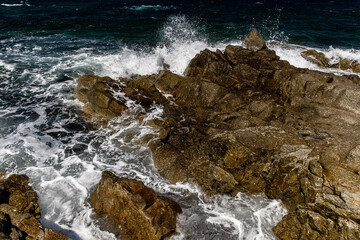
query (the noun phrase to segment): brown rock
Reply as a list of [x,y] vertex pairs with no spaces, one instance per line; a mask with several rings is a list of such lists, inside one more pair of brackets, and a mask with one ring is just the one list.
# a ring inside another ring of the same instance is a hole
[[318,52],[315,50],[306,50],[301,53],[301,56],[307,60],[321,67],[339,68],[343,70],[351,70],[356,73],[360,73],[360,64],[355,61],[345,58],[346,59],[340,58],[338,62],[334,64],[330,64],[330,59],[329,59],[325,57],[324,53]]
[[250,50],[254,51],[258,51],[267,48],[266,45],[265,41],[260,34],[255,28],[253,28],[246,37],[244,43],[245,47]]
[[318,52],[315,50],[306,50],[308,51],[303,51],[301,54],[302,57],[311,62],[321,67],[328,67],[330,66],[329,63],[330,60],[329,59],[325,57],[324,53]]
[[346,70],[351,69],[352,61],[350,59],[344,58],[346,59],[340,59],[338,63],[334,65],[335,68],[339,68],[343,70]]
[[84,75],[78,79],[78,84],[76,90],[77,95],[79,100],[83,102],[87,106],[83,109],[87,111],[85,112],[91,115],[93,112],[104,118],[112,118],[118,116],[120,116],[123,111],[127,109],[125,103],[125,99],[120,97],[116,98],[112,95],[112,91],[119,91],[121,88],[120,82],[117,82],[108,77],[101,77],[90,75]]
[[344,59],[340,58],[339,62],[331,66],[334,68],[339,68],[343,70],[352,70],[354,72],[359,73],[360,71],[360,63],[357,62],[346,58]]
[[144,239],[148,240],[155,239],[163,239],[175,233],[176,229],[176,217],[177,213],[181,213],[181,209],[178,204],[173,201],[156,195],[152,189],[148,188],[140,181],[116,177],[113,173],[107,171],[102,173],[102,178],[99,184],[91,195],[91,203],[96,212],[107,215],[115,224],[120,225],[119,232],[131,239]]
[[352,71],[356,73],[360,73],[360,63],[354,62],[353,62],[351,66],[352,67]]
[[[178,76],[168,71],[162,71],[158,75],[142,76],[132,79],[121,79],[126,86],[126,95],[140,104],[146,109],[154,102],[164,106],[163,123],[153,125],[159,129],[160,138],[151,140],[150,145],[155,165],[161,175],[174,182],[192,179],[201,186],[209,194],[222,193],[235,194],[239,191],[255,193],[265,192],[268,197],[281,199],[289,212],[274,230],[280,239],[359,239],[360,207],[359,149],[360,135],[358,129],[360,125],[360,78],[354,75],[342,76],[305,69],[295,68],[285,61],[281,61],[275,52],[266,48],[256,51],[230,45],[223,51],[203,50],[191,60],[183,76]],[[321,63],[323,55],[310,52],[318,57],[321,64],[326,65],[327,58]],[[172,95],[165,99],[164,93]]]
[[25,175],[12,175],[5,179],[0,179],[0,239],[27,239],[46,240],[59,239],[63,240],[70,239],[49,229],[44,228],[37,219],[40,217],[40,210],[37,201],[37,195],[29,185],[29,178]]

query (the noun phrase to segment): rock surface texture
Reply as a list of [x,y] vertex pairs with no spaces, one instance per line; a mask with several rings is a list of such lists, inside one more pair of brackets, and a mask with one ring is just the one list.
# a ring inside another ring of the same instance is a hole
[[257,31],[254,27],[246,37],[244,43],[246,48],[254,51],[258,51],[267,48],[265,41],[258,31]]
[[[289,212],[273,230],[280,239],[360,239],[360,79],[357,75],[338,76],[328,73],[292,67],[287,61],[281,61],[275,52],[265,48],[251,50],[238,46],[229,45],[223,52],[219,50],[215,52],[206,49],[195,56],[189,64],[183,76],[176,75],[168,71],[161,71],[158,75],[141,76],[130,79],[111,80],[107,78],[102,80],[107,87],[101,90],[101,94],[106,94],[114,89],[124,92],[122,99],[129,98],[148,108],[153,102],[164,105],[163,121],[157,125],[161,136],[150,141],[149,145],[152,151],[155,165],[160,173],[172,182],[183,181],[191,178],[210,194],[219,193],[235,194],[240,191],[252,193],[264,192],[270,198],[281,199]],[[101,81],[96,76],[84,76],[92,81]],[[89,102],[90,107],[95,109],[98,104]],[[85,83],[79,80],[78,88],[82,88]],[[171,94],[172,98],[167,98],[162,94]],[[116,98],[110,94],[110,100]]]
[[91,195],[91,203],[96,212],[107,215],[115,224],[121,226],[118,230],[120,234],[125,235],[128,239],[149,240],[156,240],[165,239],[176,232],[176,217],[177,213],[181,213],[181,209],[179,205],[173,201],[169,199],[157,196],[152,189],[148,188],[140,181],[129,179],[116,177],[113,173],[105,171],[102,175],[100,182]]
[[12,175],[6,179],[2,179],[0,175],[0,239],[8,240],[17,240],[21,239],[32,240],[69,240],[70,238],[64,236],[42,226],[38,219],[40,216],[40,210],[37,201],[37,195],[29,185],[29,178],[25,175]]

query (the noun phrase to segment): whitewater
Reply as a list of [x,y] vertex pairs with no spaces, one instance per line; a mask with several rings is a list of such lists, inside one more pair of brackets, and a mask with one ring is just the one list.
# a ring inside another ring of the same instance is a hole
[[[140,180],[160,194],[178,201],[184,212],[178,216],[177,234],[170,239],[276,239],[271,230],[287,212],[279,201],[266,198],[265,195],[250,195],[239,193],[233,197],[225,195],[208,196],[192,181],[173,184],[161,177],[154,166],[149,148],[141,140],[147,136],[158,136],[158,132],[145,123],[155,118],[161,118],[162,106],[155,105],[142,123],[135,120],[135,115],[144,110],[132,101],[127,103],[131,110],[129,114],[111,120],[107,125],[95,130],[91,128],[91,123],[81,114],[82,104],[73,96],[77,78],[84,74],[93,74],[116,78],[159,73],[164,63],[168,64],[172,72],[182,75],[190,60],[204,48],[224,50],[227,45],[243,45],[244,35],[227,42],[210,42],[205,34],[201,34],[196,24],[183,15],[175,15],[169,17],[166,23],[158,30],[159,40],[155,47],[137,45],[101,43],[93,39],[75,38],[70,39],[60,34],[40,37],[32,36],[16,36],[1,40],[0,67],[0,172],[22,174],[29,176],[31,185],[38,194],[42,216],[40,220],[44,226],[75,239],[89,240],[96,239],[116,239],[115,235],[109,232],[109,228],[91,208],[89,202],[89,195],[101,178],[101,172],[107,170],[114,172],[118,176]],[[300,52],[310,48],[272,39],[268,39],[267,43],[270,49],[275,50],[280,59],[289,61],[293,66],[340,74],[355,74],[350,71],[320,68],[302,58]],[[329,48],[315,48],[334,61],[340,58],[347,58],[360,62],[360,50],[352,49]],[[74,46],[66,51],[61,51],[59,41]],[[146,11],[148,5],[134,7],[135,10]]]

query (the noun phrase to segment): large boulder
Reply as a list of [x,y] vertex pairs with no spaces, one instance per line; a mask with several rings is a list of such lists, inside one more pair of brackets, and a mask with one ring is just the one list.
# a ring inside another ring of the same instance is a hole
[[163,71],[156,75],[144,76],[120,80],[125,86],[125,94],[145,107],[149,99],[154,102],[163,105],[163,121],[157,124],[160,134],[149,142],[155,165],[160,173],[172,182],[183,181],[190,179],[202,186],[209,194],[222,193],[235,194],[240,191],[254,193],[266,192],[267,197],[281,199],[288,210],[288,214],[273,230],[280,239],[360,239],[360,177],[359,150],[360,134],[358,130],[360,123],[360,78],[355,75],[342,76],[305,69],[295,68],[286,61],[280,60],[276,53],[266,48],[261,48],[256,51],[237,46],[228,45],[224,52],[206,50],[202,51],[191,60],[183,76],[179,76],[168,71]]
[[136,180],[116,177],[112,172],[104,171],[98,185],[91,195],[91,203],[96,212],[107,216],[117,225],[122,226],[118,229],[118,233],[124,235],[130,239],[147,240],[158,240],[167,238],[176,232],[176,218],[177,214],[182,212],[180,206],[175,202],[167,198],[157,196],[152,189],[148,188],[141,182]]
[[44,228],[38,220],[40,217],[40,209],[37,202],[38,198],[37,195],[29,185],[29,178],[25,175],[12,175],[6,179],[0,178],[0,239],[19,240],[17,239],[36,240],[68,240],[71,239],[55,232],[50,229]]

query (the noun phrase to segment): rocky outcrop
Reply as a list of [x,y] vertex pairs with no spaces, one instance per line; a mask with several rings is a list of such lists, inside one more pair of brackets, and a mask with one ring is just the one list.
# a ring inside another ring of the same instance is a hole
[[142,76],[131,79],[119,79],[118,86],[124,86],[125,96],[145,106],[151,101],[164,106],[163,121],[158,124],[160,137],[149,142],[153,155],[155,165],[161,174],[172,182],[183,181],[191,178],[210,194],[219,193],[235,194],[239,191],[254,193],[265,192],[268,197],[281,199],[288,210],[288,214],[273,230],[280,239],[360,239],[360,155],[359,151],[360,133],[358,129],[360,125],[360,78],[355,75],[342,76],[305,69],[295,68],[285,61],[280,60],[274,51],[264,48],[256,51],[237,46],[228,45],[224,51],[203,50],[191,60],[183,76],[179,76],[167,71],[161,71],[158,75]]
[[29,178],[25,175],[12,175],[6,179],[0,178],[0,239],[19,240],[17,239],[36,240],[66,240],[70,239],[49,229],[43,227],[38,220],[40,217],[40,209],[37,203],[37,195],[29,185]]
[[76,91],[79,100],[85,104],[84,111],[89,115],[93,115],[94,112],[102,117],[111,118],[121,115],[122,112],[127,109],[125,103],[119,98],[114,98],[114,92],[119,92],[121,89],[119,85],[115,81],[108,77],[100,77],[88,75],[85,75],[78,79],[78,83]]
[[96,212],[107,215],[116,225],[120,225],[119,233],[131,239],[148,240],[155,240],[165,239],[176,232],[176,215],[182,211],[179,205],[175,202],[166,198],[157,196],[152,189],[148,188],[141,182],[136,180],[116,177],[112,172],[104,171],[100,182],[91,195],[91,203]]
[[267,48],[265,41],[258,31],[257,31],[254,27],[246,37],[244,43],[245,47],[250,50],[254,51],[258,51]]
[[333,64],[330,63],[330,59],[326,57],[324,53],[318,52],[315,50],[308,50],[301,53],[302,58],[303,57],[307,60],[321,67],[330,68],[339,68],[343,70],[351,70],[356,73],[360,73],[360,63],[351,60],[346,58],[344,59],[340,58],[337,63]]

